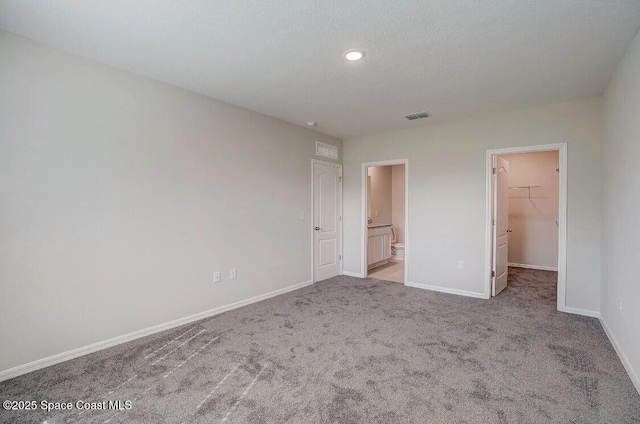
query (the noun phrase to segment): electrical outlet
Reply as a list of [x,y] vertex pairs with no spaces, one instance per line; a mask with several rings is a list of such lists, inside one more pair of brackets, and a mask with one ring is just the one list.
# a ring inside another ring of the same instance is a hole
[[237,270],[238,269],[234,268],[230,270],[230,279],[233,280],[237,278]]
[[305,213],[303,210],[301,213],[301,220],[304,221],[305,219]]
[[460,270],[464,269],[464,261],[458,261],[457,266],[458,269]]
[[219,271],[215,271],[213,277],[213,282],[215,283],[220,282],[221,278],[220,272]]
[[619,312],[621,316],[623,313],[623,303],[621,297],[619,300]]

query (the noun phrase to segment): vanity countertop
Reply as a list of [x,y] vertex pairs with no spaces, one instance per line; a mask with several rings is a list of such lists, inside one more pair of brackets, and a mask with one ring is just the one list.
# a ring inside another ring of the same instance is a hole
[[377,228],[381,227],[392,226],[392,224],[376,223],[371,223],[373,224],[368,224],[367,228]]

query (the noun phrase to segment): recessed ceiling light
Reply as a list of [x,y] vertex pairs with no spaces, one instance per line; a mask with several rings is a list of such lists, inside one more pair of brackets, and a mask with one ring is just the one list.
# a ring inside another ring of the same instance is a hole
[[352,61],[357,61],[363,58],[365,54],[364,51],[356,49],[352,49],[345,51],[344,55],[347,60]]
[[309,126],[316,126],[316,122],[314,121],[308,121],[305,123]]

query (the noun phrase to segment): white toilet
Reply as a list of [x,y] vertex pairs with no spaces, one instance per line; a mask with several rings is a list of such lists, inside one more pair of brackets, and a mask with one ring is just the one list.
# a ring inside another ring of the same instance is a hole
[[405,247],[403,243],[399,243],[397,242],[397,238],[396,231],[394,227],[391,227],[392,234],[392,238],[391,251],[392,255],[395,260],[404,260],[405,248]]

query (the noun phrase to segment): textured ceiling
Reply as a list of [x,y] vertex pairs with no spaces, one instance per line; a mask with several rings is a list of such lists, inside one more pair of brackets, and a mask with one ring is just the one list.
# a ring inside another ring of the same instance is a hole
[[[287,0],[194,0],[188,1],[166,0],[0,0],[0,28],[80,55],[301,125],[309,120],[318,121],[317,131],[343,138],[415,126],[487,112],[581,98],[600,94],[640,26],[640,0],[405,0],[401,1]],[[367,55],[361,62],[345,62],[341,53],[350,48],[363,48]],[[426,109],[433,117],[409,122],[401,115]]]

